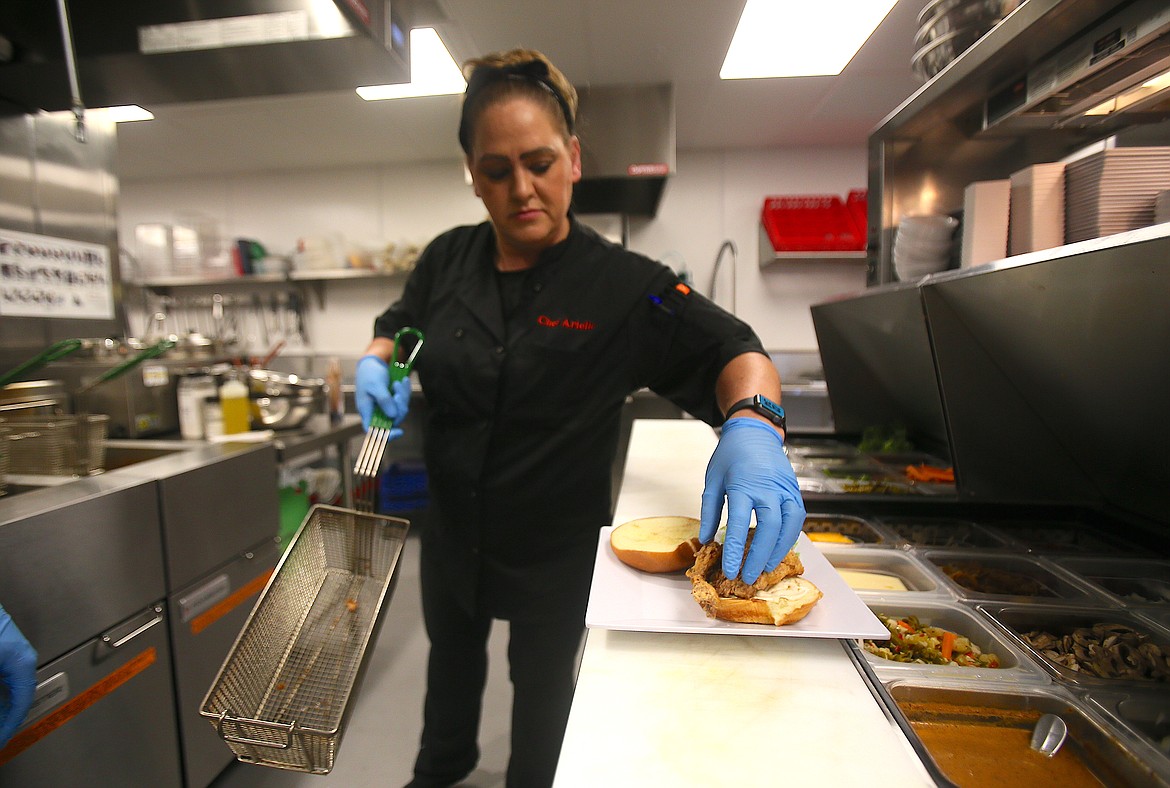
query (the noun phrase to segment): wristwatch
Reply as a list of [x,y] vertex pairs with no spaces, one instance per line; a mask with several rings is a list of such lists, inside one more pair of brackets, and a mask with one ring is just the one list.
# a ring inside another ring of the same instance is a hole
[[786,433],[786,423],[785,412],[780,405],[761,395],[757,395],[737,401],[730,406],[725,414],[725,418],[729,418],[735,413],[744,409],[750,409],[762,415]]

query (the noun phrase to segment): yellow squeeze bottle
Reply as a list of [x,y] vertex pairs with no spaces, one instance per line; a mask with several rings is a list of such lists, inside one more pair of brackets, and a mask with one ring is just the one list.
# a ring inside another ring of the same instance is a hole
[[223,434],[235,434],[250,431],[250,421],[248,389],[243,382],[233,377],[221,385],[219,390],[221,407],[223,418]]

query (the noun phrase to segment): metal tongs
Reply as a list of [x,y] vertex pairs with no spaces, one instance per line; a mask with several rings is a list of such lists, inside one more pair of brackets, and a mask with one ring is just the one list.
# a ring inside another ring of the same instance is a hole
[[[375,406],[370,423],[353,469],[355,479],[354,506],[358,512],[373,513],[378,476],[386,447],[395,423]],[[393,352],[389,363],[390,379],[392,384],[409,376],[424,339],[422,332],[413,327],[404,327],[395,334]],[[405,362],[399,360],[399,343],[404,335],[413,336],[416,340]]]

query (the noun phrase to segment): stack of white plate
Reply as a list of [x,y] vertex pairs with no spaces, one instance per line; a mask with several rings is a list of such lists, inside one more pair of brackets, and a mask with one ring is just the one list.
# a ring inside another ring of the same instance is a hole
[[959,221],[952,217],[944,215],[903,216],[897,228],[892,255],[895,273],[900,281],[911,281],[948,268],[952,254],[954,233]]
[[1155,223],[1155,202],[1159,193],[1170,188],[1170,147],[1109,148],[1068,164],[1066,168],[1066,238],[1069,243],[1132,230]]

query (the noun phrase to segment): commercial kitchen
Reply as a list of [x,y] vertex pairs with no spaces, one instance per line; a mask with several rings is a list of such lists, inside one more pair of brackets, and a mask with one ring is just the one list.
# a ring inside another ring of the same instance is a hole
[[[521,44],[548,53],[579,89],[583,177],[574,190],[574,215],[612,240],[671,266],[687,284],[753,326],[783,379],[788,451],[809,514],[797,548],[825,596],[804,620],[781,627],[705,619],[684,575],[646,575],[619,562],[608,545],[612,527],[646,516],[698,516],[705,469],[719,433],[648,390],[628,397],[615,467],[612,519],[599,538],[573,706],[557,771],[556,786],[729,784],[763,780],[821,786],[890,776],[911,785],[1030,784],[1038,773],[1071,785],[1170,785],[1170,418],[1170,46],[1170,10],[1162,0],[892,0],[861,3],[873,18],[837,65],[811,64],[864,13],[837,11],[838,34],[740,2],[557,2],[226,0],[219,2],[38,3],[0,7],[0,602],[37,653],[37,689],[30,714],[0,754],[0,786],[253,786],[406,784],[419,741],[426,663],[416,548],[429,514],[421,432],[428,404],[416,380],[405,428],[371,473],[353,397],[354,367],[378,314],[400,294],[421,248],[448,227],[484,221],[455,138],[463,83],[424,84],[422,56],[437,49],[456,61]],[[288,589],[356,508],[373,506],[390,547],[351,676],[335,686],[335,728],[214,705],[283,689],[277,637],[306,613]],[[507,626],[495,622],[477,768],[466,785],[503,786],[508,753]],[[804,65],[754,78],[720,79],[729,44],[754,26],[773,55],[813,41]],[[911,660],[890,652],[944,632],[944,658]],[[364,101],[357,87],[421,85],[417,97]],[[1054,717],[1059,751],[1048,757],[1030,745]],[[154,120],[118,123],[109,107],[145,108]],[[986,657],[975,665],[950,657],[957,642]]]

